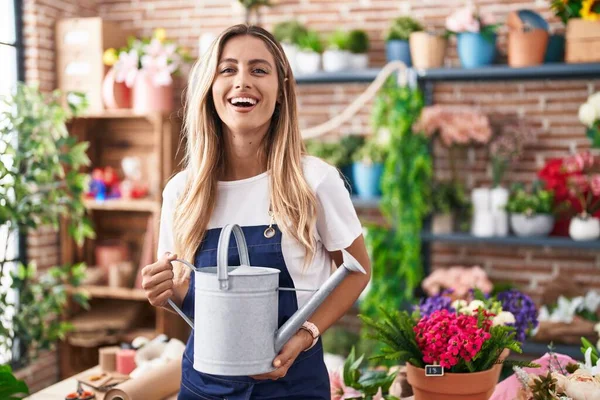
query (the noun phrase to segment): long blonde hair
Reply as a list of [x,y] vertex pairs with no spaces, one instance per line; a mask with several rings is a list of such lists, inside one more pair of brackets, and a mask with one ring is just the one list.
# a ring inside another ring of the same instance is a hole
[[[290,235],[306,249],[304,266],[313,258],[316,250],[314,239],[317,204],[316,197],[304,177],[301,163],[305,150],[298,123],[295,88],[295,83],[289,63],[281,46],[269,32],[259,27],[240,24],[228,28],[217,38],[205,56],[198,60],[191,71],[186,92],[184,131],[187,141],[184,162],[188,173],[184,191],[179,198],[174,216],[174,230],[175,248],[179,256],[191,262],[206,232],[209,221],[215,206],[219,173],[224,164],[224,143],[220,120],[213,101],[211,88],[217,73],[217,66],[226,42],[236,36],[247,35],[261,39],[274,57],[277,70],[280,100],[277,104],[268,130],[263,139],[259,157],[266,157],[270,183],[270,199],[276,222],[284,234]],[[188,277],[189,270],[176,263],[175,277],[178,281]]]

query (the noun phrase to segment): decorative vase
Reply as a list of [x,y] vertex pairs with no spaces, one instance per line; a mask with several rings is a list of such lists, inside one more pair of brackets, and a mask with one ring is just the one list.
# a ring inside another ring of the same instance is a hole
[[491,192],[489,188],[474,188],[471,194],[473,209],[473,218],[471,226],[471,235],[478,237],[491,237],[495,235],[494,224],[494,215],[490,208],[491,196]]
[[529,31],[510,31],[508,35],[508,64],[512,67],[522,67],[539,65],[543,63],[547,48],[549,36],[547,30],[538,29],[534,29]]
[[375,198],[381,196],[381,178],[383,171],[383,163],[374,163],[370,164],[359,162],[355,162],[353,165],[353,174],[358,196],[362,198],[369,199]]
[[512,213],[510,216],[510,223],[512,231],[519,237],[545,237],[553,230],[555,220],[553,216],[549,214],[538,214],[530,215]]
[[443,66],[447,45],[447,40],[442,37],[425,32],[412,32],[409,39],[411,60],[414,67],[423,69],[432,68],[438,68]]
[[320,68],[321,60],[321,56],[319,53],[312,51],[299,51],[296,55],[296,64],[297,70],[299,74],[310,74],[318,72]]
[[462,32],[457,35],[457,50],[460,61],[463,68],[476,68],[490,65],[494,62],[496,55],[496,34],[484,35],[480,33]]
[[287,58],[293,73],[296,74],[298,73],[297,66],[296,57],[298,52],[298,48],[296,45],[287,43],[281,43],[282,47]]
[[564,61],[565,45],[565,36],[561,34],[554,34],[549,36],[549,38],[545,56],[544,61],[545,63],[562,62]]
[[493,214],[494,236],[504,237],[508,235],[509,231],[508,214],[505,210],[509,197],[509,192],[506,188],[500,187],[495,187],[490,192],[490,201],[491,213]]
[[600,236],[600,221],[598,218],[587,215],[583,216],[580,215],[573,218],[572,219],[569,226],[569,234],[572,239],[577,241],[594,240],[598,239]]
[[326,50],[323,54],[323,69],[327,72],[337,72],[345,70],[350,69],[350,64],[351,54],[349,51],[341,50]]
[[407,67],[411,67],[412,63],[409,42],[406,40],[390,40],[385,43],[386,54],[386,58],[387,62],[396,61],[402,61]]
[[369,60],[368,54],[364,53],[362,54],[351,54],[350,59],[351,68],[354,70],[363,70],[368,68]]
[[448,234],[453,232],[455,218],[453,213],[438,213],[433,215],[432,222],[432,233],[437,234]]
[[138,72],[135,80],[132,93],[133,93],[133,106],[134,112],[141,114],[152,112],[169,112],[173,110],[173,86],[170,84],[165,86],[155,85],[152,80],[150,74],[142,70]]
[[132,90],[126,86],[125,82],[115,82],[115,73],[114,66],[107,71],[102,83],[102,99],[104,104],[107,109],[124,109],[132,107]]

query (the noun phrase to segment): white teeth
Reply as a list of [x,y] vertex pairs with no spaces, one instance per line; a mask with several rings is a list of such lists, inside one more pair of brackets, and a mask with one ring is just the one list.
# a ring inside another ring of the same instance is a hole
[[250,98],[236,97],[238,98],[233,98],[229,101],[233,104],[242,103],[249,103],[253,105],[257,104],[257,100]]

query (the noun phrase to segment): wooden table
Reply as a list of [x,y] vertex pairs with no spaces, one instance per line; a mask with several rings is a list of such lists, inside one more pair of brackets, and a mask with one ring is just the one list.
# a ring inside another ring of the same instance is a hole
[[[66,395],[77,390],[77,386],[78,384],[77,379],[100,373],[101,373],[100,366],[96,366],[55,384],[40,391],[26,398],[29,400],[64,400]],[[96,400],[104,400],[104,393],[100,392],[96,392]],[[164,400],[177,400],[177,394],[173,395]],[[87,390],[91,390],[88,386],[82,385]]]

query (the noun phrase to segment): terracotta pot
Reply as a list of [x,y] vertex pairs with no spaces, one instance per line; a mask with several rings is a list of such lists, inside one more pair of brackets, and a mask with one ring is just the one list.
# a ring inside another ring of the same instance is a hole
[[126,86],[125,82],[115,82],[115,73],[114,68],[110,68],[104,78],[102,85],[102,99],[104,104],[107,109],[122,109],[131,108],[132,104],[131,89]]
[[412,63],[415,68],[438,68],[443,66],[447,45],[447,40],[442,37],[430,34],[426,32],[412,32],[409,39]]
[[133,88],[133,108],[135,112],[141,114],[151,112],[169,112],[173,110],[173,88],[172,84],[165,86],[160,86],[153,83],[150,75],[144,71],[138,71]]
[[[425,376],[425,370],[408,364],[406,366],[407,378],[412,387],[414,394],[414,400],[488,400],[492,395],[499,378],[503,364],[495,364],[490,370],[473,373],[446,373],[442,376]],[[504,359],[508,356],[508,350],[505,350],[499,358]]]
[[508,64],[512,67],[523,67],[543,64],[548,43],[549,35],[547,31],[540,29],[535,29],[530,31],[510,31],[508,35]]

